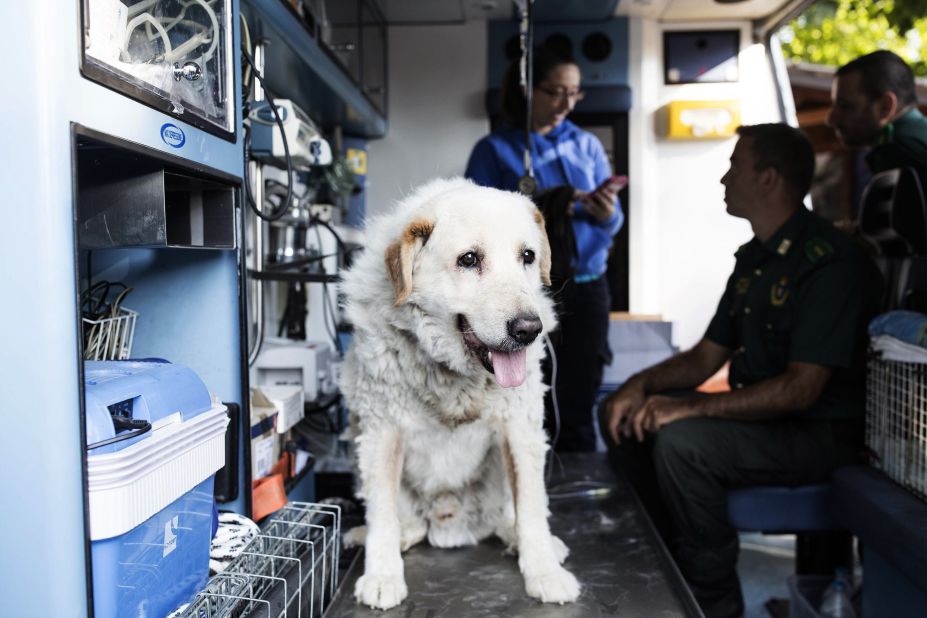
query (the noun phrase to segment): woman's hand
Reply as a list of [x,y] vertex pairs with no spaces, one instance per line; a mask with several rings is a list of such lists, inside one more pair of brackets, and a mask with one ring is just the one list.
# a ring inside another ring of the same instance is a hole
[[599,222],[604,222],[614,215],[616,208],[616,204],[617,192],[612,187],[608,186],[589,193],[577,190],[574,195],[574,199],[583,203],[585,210]]

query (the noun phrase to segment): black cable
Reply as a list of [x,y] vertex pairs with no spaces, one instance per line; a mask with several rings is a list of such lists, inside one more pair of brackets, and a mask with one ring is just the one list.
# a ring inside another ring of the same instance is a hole
[[[260,218],[267,221],[275,221],[279,219],[286,213],[290,206],[293,194],[292,190],[293,180],[293,170],[291,157],[283,121],[275,102],[252,58],[248,51],[241,49],[242,56],[250,65],[254,75],[264,90],[265,99],[268,103],[281,133],[287,169],[287,195],[283,205],[279,210],[268,215],[264,214],[257,205],[250,190],[250,183],[246,182],[247,189],[246,193],[249,204],[256,215]],[[248,161],[250,157],[250,132],[247,132],[248,140],[245,144],[246,152],[245,168],[247,171]]]
[[100,280],[82,291],[80,295],[80,303],[81,311],[83,316],[93,320],[107,316],[110,312],[110,303],[107,302],[113,287],[118,287],[124,290],[130,289],[124,283],[118,282],[111,282],[104,280]]
[[[287,187],[286,183],[281,182],[275,179],[269,178],[265,178],[264,182],[265,194],[280,197],[285,197]],[[292,197],[295,202],[299,203],[306,197],[302,195],[298,195],[296,191],[292,191]]]
[[304,285],[300,282],[291,282],[288,286],[286,304],[279,322],[277,337],[282,337],[285,331],[287,339],[306,340],[305,322],[307,314],[306,303],[306,291]]
[[[323,322],[327,332],[333,343],[335,349],[341,358],[343,355],[343,351],[337,335],[337,325],[335,322],[335,313],[331,301],[330,295],[328,291],[327,282],[323,281]],[[315,229],[320,252],[322,247],[322,239],[317,226]],[[323,274],[326,274],[324,263],[323,261],[320,265]],[[332,231],[335,236],[337,241],[340,242],[340,238]],[[330,318],[331,324],[329,323]]]
[[[250,128],[246,123],[244,126],[244,136],[243,143],[245,151],[244,156],[245,163],[243,170],[243,180],[245,188],[246,199],[252,210],[256,209],[256,201],[251,190],[251,182],[249,172],[249,161],[251,160],[250,149]],[[285,208],[281,211],[285,213]],[[259,214],[258,216],[264,217]]]
[[119,435],[88,445],[87,450],[91,450],[140,436],[146,433],[152,429],[151,423],[144,420],[144,425],[127,433]]
[[337,253],[310,256],[285,260],[266,264],[263,270],[266,272],[292,269],[295,267],[304,266],[333,257],[337,257],[341,254]]
[[[309,431],[326,434],[338,434],[338,429],[334,422],[327,414],[319,414],[317,415],[307,415],[292,427],[292,431],[304,438],[311,440],[313,436]],[[324,417],[324,421],[318,420],[318,416]]]
[[[268,178],[264,181],[266,185],[270,185],[280,190],[280,191],[276,193],[282,195],[285,191],[287,187],[286,183],[284,183],[274,178]],[[295,191],[293,193],[293,197],[299,200],[303,200],[306,196],[297,195]]]
[[328,223],[315,216],[310,214],[310,219],[309,223],[310,227],[314,225],[320,225],[326,228],[331,233],[335,240],[343,258],[348,252],[340,236],[334,228]]

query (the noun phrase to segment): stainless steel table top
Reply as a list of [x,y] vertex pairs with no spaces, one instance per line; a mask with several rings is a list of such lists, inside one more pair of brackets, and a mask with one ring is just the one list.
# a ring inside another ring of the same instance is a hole
[[[374,610],[357,604],[353,596],[354,583],[363,570],[363,556],[359,556],[347,574],[332,605],[326,610],[326,618],[366,617],[453,618],[504,616],[508,618],[532,617],[589,618],[600,616],[619,616],[649,618],[698,617],[702,615],[628,483],[611,471],[603,453],[561,455],[564,473],[557,463],[549,486],[552,531],[572,550],[564,565],[580,580],[584,590],[576,603],[561,605],[544,604],[527,596],[515,556],[505,554],[502,543],[494,539],[463,549],[437,549],[421,543],[404,554],[405,574],[409,595],[401,605],[388,611]],[[576,495],[590,489],[599,496]]]

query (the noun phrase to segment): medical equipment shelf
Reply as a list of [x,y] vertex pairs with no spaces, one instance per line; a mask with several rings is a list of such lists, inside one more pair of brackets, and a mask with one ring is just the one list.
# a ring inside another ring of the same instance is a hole
[[[273,94],[293,100],[325,128],[340,126],[346,134],[369,138],[383,137],[386,133],[387,124],[385,115],[378,111],[361,89],[307,30],[288,6],[279,0],[241,0],[241,11],[248,22],[252,41],[269,43],[265,48],[266,83]],[[281,67],[278,72],[270,67]],[[299,75],[300,79],[293,79],[293,75]]]
[[[118,0],[100,3],[0,3],[0,14],[10,30],[4,38],[8,53],[25,59],[15,87],[8,90],[18,117],[7,126],[7,136],[16,146],[5,159],[7,201],[17,205],[15,225],[5,227],[4,250],[9,259],[3,275],[8,290],[26,290],[24,297],[4,306],[5,342],[12,356],[5,366],[5,409],[35,412],[6,414],[10,439],[4,442],[5,486],[10,497],[0,516],[3,528],[18,531],[7,539],[0,568],[4,616],[104,616],[93,600],[97,559],[91,559],[84,375],[80,290],[89,288],[88,281],[114,280],[134,289],[125,304],[138,313],[130,355],[136,358],[161,358],[190,367],[220,400],[245,406],[248,391],[246,361],[242,353],[244,335],[244,252],[240,245],[217,250],[149,248],[121,244],[91,250],[84,247],[77,217],[86,180],[78,169],[82,157],[90,151],[115,151],[156,161],[190,176],[224,184],[237,199],[243,171],[237,0],[222,0],[232,35],[225,69],[233,77],[224,93],[233,94],[226,118],[234,139],[227,139],[185,120],[185,115],[141,101],[108,83],[89,78],[81,69],[83,9],[131,4]],[[235,470],[240,496],[221,508],[247,513],[250,482],[241,463]],[[159,527],[161,543],[176,532],[172,516]],[[187,200],[186,221],[202,209],[192,200]],[[209,500],[205,530],[208,549],[212,504]],[[241,208],[229,211],[238,235]],[[203,5],[181,0],[199,12]],[[215,12],[220,2],[207,2]]]
[[271,271],[265,270],[259,271],[253,270],[249,270],[248,275],[257,280],[300,282],[327,283],[336,283],[340,282],[340,276],[336,274],[309,273],[292,270],[275,270]]

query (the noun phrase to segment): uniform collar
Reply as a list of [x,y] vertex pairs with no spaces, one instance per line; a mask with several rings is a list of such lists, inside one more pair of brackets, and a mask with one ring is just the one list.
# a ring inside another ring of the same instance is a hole
[[888,144],[893,142],[895,133],[899,128],[912,123],[920,123],[924,117],[916,106],[909,111],[895,119],[891,122],[881,129],[876,145]]
[[765,243],[761,243],[763,247],[767,252],[774,253],[781,256],[786,256],[794,247],[795,241],[810,219],[811,213],[802,205],[797,210]]

